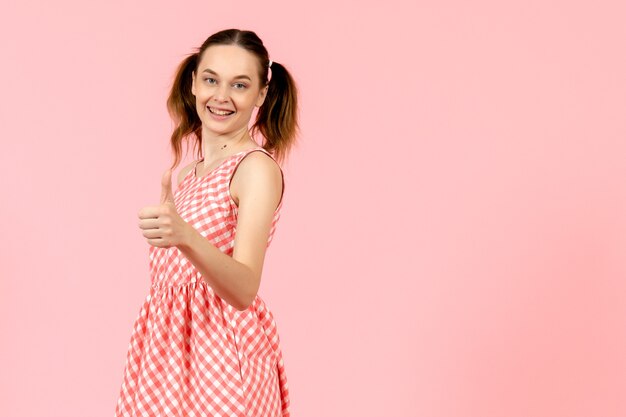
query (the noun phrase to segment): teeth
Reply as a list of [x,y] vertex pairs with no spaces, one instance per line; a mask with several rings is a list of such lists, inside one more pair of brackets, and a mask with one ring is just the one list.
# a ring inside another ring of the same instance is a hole
[[226,115],[234,113],[234,112],[223,111],[209,107],[209,110],[213,113],[219,115]]

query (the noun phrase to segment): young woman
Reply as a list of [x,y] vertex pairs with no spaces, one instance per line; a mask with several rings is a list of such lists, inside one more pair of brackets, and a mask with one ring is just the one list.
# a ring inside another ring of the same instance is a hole
[[[289,395],[277,328],[273,315],[258,294],[265,254],[274,234],[282,205],[284,178],[280,165],[294,143],[297,129],[297,89],[292,77],[283,65],[269,60],[266,48],[254,32],[229,29],[214,34],[180,64],[167,103],[170,113],[176,124],[171,140],[175,161],[162,178],[161,205],[143,207],[138,213],[140,228],[149,245],[151,288],[133,328],[115,416],[187,417],[196,416],[289,417]],[[180,163],[182,141],[191,137],[199,160],[180,169],[176,192],[172,192],[171,171]],[[252,136],[260,132],[265,141],[260,147]],[[258,108],[254,124],[248,128],[254,108]]]

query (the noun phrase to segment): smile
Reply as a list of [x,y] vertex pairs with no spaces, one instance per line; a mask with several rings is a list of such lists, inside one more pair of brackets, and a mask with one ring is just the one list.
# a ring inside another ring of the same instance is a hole
[[209,111],[214,114],[221,116],[227,116],[232,114],[236,112],[232,111],[224,111],[208,107]]

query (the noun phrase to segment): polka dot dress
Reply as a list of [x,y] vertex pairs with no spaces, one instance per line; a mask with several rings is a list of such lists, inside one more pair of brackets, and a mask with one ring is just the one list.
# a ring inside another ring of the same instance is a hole
[[[176,247],[159,248],[149,245],[151,287],[134,324],[128,350],[120,393],[115,412],[115,417],[219,417],[289,417],[289,393],[276,324],[272,313],[258,294],[247,310],[239,311],[221,299],[203,279],[197,270]],[[220,165],[204,176],[196,177],[195,166],[180,183],[174,195],[175,205],[180,216],[224,253],[232,256],[237,218],[237,207],[230,196],[229,187],[232,176],[242,159],[251,152],[260,151],[272,156],[260,146],[228,156]],[[282,195],[273,220],[268,242],[268,247],[273,237],[283,200]]]

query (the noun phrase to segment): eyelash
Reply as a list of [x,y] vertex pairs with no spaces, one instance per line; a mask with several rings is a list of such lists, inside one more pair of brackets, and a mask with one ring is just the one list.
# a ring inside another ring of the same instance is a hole
[[[241,88],[237,88],[239,89],[243,89],[247,88],[246,84],[242,83],[236,83],[233,85],[240,85],[243,87]],[[206,81],[211,80],[215,80],[212,78],[206,78],[204,80]]]

